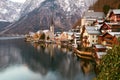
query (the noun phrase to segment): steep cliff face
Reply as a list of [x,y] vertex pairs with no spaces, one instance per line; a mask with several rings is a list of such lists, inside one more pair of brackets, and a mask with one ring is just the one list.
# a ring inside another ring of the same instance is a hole
[[93,2],[94,4],[96,0],[27,0],[23,5],[21,12],[21,18],[17,21],[11,25],[9,26],[7,30],[3,30],[3,33],[13,33],[24,34],[29,32],[30,31],[36,31],[40,29],[48,29],[51,23],[49,22],[51,22],[51,18],[53,18],[55,27],[55,31],[62,30],[66,30],[70,29],[77,20],[82,16],[83,12],[87,10],[91,4],[92,6]]

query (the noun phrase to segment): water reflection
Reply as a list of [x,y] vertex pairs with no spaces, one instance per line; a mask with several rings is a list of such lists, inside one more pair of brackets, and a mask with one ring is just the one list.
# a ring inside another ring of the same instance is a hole
[[[78,61],[77,61],[76,57],[73,57],[72,55],[72,51],[64,47],[62,47],[59,45],[45,44],[41,44],[25,43],[24,40],[20,39],[14,40],[0,40],[0,76],[0,80],[92,80],[95,76],[93,65],[92,66],[91,62],[82,60]],[[9,78],[5,77],[6,75],[10,77]]]

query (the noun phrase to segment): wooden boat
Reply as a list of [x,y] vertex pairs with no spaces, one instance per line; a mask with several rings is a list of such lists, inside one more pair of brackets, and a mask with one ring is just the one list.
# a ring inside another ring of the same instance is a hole
[[80,58],[86,59],[93,60],[93,57],[91,52],[89,52],[79,51],[78,49],[74,48],[73,47],[74,52],[74,56],[75,55]]

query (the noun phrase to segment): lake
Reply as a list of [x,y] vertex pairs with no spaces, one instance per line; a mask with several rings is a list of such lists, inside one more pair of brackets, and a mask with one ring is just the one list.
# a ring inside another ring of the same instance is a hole
[[25,42],[24,39],[16,38],[0,38],[0,80],[94,80],[92,79],[96,77],[94,70],[94,64],[92,61],[86,60],[81,60],[83,59],[78,60],[75,56],[73,56],[72,50],[70,50],[66,48],[59,45],[51,44],[38,44]]

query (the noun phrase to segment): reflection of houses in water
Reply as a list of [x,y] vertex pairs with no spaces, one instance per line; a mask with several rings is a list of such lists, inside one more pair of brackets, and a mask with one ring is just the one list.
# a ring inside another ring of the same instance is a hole
[[49,44],[48,47],[50,57],[54,57],[54,45],[53,44]]
[[93,66],[92,63],[91,63],[87,61],[81,61],[81,67],[85,75],[86,74],[87,74],[92,71],[90,70],[93,70]]
[[54,53],[55,55],[54,50],[56,48],[60,50],[64,53],[65,53],[69,52],[69,48],[67,47],[62,46],[58,44],[52,44],[42,43],[44,44],[33,43],[32,45],[39,51],[44,50],[45,53],[51,55],[49,56],[54,57]]
[[34,45],[34,49],[35,48],[39,51],[44,50],[45,53],[49,53],[48,45],[50,44],[43,43],[39,44],[40,43],[32,43],[31,43],[33,47]]
[[[95,73],[91,73],[94,71],[93,66],[91,63],[92,62],[87,61],[89,62],[87,62],[83,60],[78,61],[75,59],[73,59],[75,58],[71,56],[73,55],[69,56],[66,56],[61,63],[59,67],[58,72],[60,72],[64,78],[65,77],[66,77],[71,80],[76,80],[76,78],[79,79],[84,80],[85,76],[87,78],[93,75]],[[93,80],[91,79],[89,78],[89,80]]]
[[66,48],[61,48],[61,49],[64,53],[67,52],[68,49]]
[[[23,43],[23,44],[16,42],[18,43],[15,43],[16,46],[14,47],[18,47],[20,49],[20,53],[18,49],[16,51],[16,48],[10,48],[2,49],[6,51],[7,50],[9,51],[10,49],[11,54],[4,53],[1,55],[3,55],[7,54],[9,58],[10,55],[9,63],[12,64],[13,62],[14,61],[21,65],[22,65],[21,63],[25,64],[25,66],[26,66],[30,69],[36,73],[38,73],[42,75],[44,77],[50,72],[57,72],[58,74],[59,75],[55,74],[56,77],[57,75],[58,79],[60,76],[60,80],[68,79],[68,80],[72,79],[70,80],[75,80],[77,74],[79,76],[78,80],[79,78],[84,79],[85,75],[81,76],[81,74],[83,74],[82,70],[81,69],[80,62],[74,59],[73,58],[72,56],[67,54],[63,54],[63,51],[59,50],[61,49],[58,49],[56,45],[42,45],[34,44],[31,46],[32,45],[27,45],[27,43]],[[6,61],[6,55],[5,57],[1,58],[3,57],[0,58],[0,62],[2,61]],[[1,46],[0,47],[0,56],[2,51]],[[52,54],[53,52],[54,56],[55,57],[51,57],[50,54]],[[48,48],[48,53],[45,52],[46,48]],[[37,51],[38,48],[39,47],[40,50]],[[34,46],[37,48],[35,48],[31,47]],[[2,62],[1,65],[3,65]],[[49,50],[52,49],[51,51]],[[12,45],[14,45],[13,43]],[[9,47],[11,47],[10,45]],[[37,47],[35,46],[39,46]],[[14,58],[15,56],[15,60]],[[4,60],[1,60],[2,59]],[[88,79],[88,76],[87,77]]]
[[[56,70],[59,66],[65,56],[65,55],[60,53],[62,53],[60,50],[56,49],[54,49],[54,45],[49,45],[45,48],[48,48],[49,54],[47,52],[47,55],[43,49],[42,51],[42,47],[39,53],[39,51],[37,52],[31,53],[34,52],[30,50],[30,51],[29,55],[28,53],[23,55],[27,55],[22,57],[24,58],[26,62],[26,64],[29,66],[27,67],[31,67],[29,68],[33,70],[33,71],[42,73],[44,76],[47,72],[48,74],[48,71],[52,69],[52,70]],[[29,56],[29,59],[25,57]],[[55,53],[57,54],[54,54]]]
[[6,42],[6,40],[2,40],[4,41],[0,41],[0,70],[3,70],[8,67],[15,64],[21,64],[23,60],[22,61],[22,56],[20,55],[21,51],[19,48],[12,44],[14,43],[18,44],[18,42],[16,43],[17,42],[13,40],[13,42],[10,40]]
[[57,44],[56,43],[56,47],[59,49],[61,49],[61,45]]
[[[80,61],[77,62],[75,58],[74,60],[74,56],[73,58],[70,53],[69,55],[67,54],[62,54],[67,52],[64,52],[60,49],[58,49],[58,45],[48,44],[47,43],[44,47],[44,51],[42,47],[40,51],[42,52],[37,53],[37,55],[36,56],[32,55],[28,58],[32,59],[28,62],[27,63],[28,65],[33,71],[38,72],[43,75],[48,75],[46,74],[50,71],[55,71],[59,72],[59,73],[62,77],[74,80],[75,76],[76,78],[76,75],[80,74],[78,75],[81,76],[81,80],[83,78],[85,78],[83,76],[88,74],[92,71],[92,64],[88,62],[80,60],[82,61],[78,62]],[[46,52],[47,50],[47,54]],[[81,66],[80,64],[81,62]],[[84,75],[82,76],[80,75]],[[88,77],[87,75],[86,77]]]

